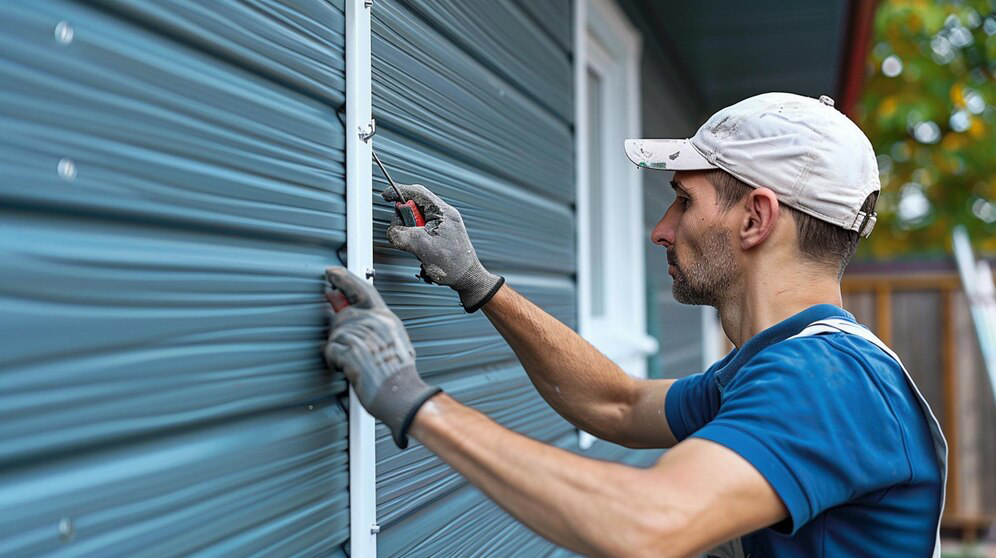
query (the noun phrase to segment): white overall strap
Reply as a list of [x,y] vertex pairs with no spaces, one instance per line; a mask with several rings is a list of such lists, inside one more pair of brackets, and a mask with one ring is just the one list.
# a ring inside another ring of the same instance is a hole
[[[916,396],[922,411],[926,418],[932,438],[936,456],[942,471],[941,515],[943,515],[947,477],[947,445],[939,424],[927,402],[918,389],[898,356],[868,329],[860,325],[850,321],[838,318],[829,318],[812,323],[792,338],[809,336],[825,333],[839,332],[856,335],[874,344],[896,361],[902,369],[909,385]],[[939,536],[941,518],[939,514],[936,530],[935,546],[932,554],[934,558],[939,558],[941,549]]]

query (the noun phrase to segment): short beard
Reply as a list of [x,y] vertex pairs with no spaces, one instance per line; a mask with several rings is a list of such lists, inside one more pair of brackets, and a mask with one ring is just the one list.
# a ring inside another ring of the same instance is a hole
[[672,286],[673,297],[679,303],[693,305],[706,305],[718,308],[724,297],[729,294],[736,280],[738,266],[729,242],[729,232],[724,230],[716,230],[702,241],[701,257],[688,268],[683,270],[675,252],[670,253],[669,262],[675,266],[674,278]]

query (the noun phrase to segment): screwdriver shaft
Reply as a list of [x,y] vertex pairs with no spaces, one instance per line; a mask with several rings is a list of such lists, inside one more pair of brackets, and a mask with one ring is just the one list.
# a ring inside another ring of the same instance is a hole
[[371,149],[371,152],[376,163],[384,175],[391,186],[395,191],[398,196],[399,200],[403,203],[407,201],[398,187],[377,155],[376,152]]

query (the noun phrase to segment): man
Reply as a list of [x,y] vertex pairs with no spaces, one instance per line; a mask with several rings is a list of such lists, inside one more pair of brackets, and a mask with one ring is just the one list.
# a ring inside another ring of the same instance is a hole
[[642,469],[588,459],[513,433],[422,382],[415,369],[414,352],[403,327],[372,287],[340,268],[328,270],[329,282],[353,304],[335,315],[326,352],[327,361],[344,370],[365,407],[389,426],[402,449],[412,434],[515,517],[547,539],[583,554],[613,556],[691,556],[732,540],[712,553],[738,556],[935,556],[947,451],[936,422],[897,358],[841,307],[839,279],[858,242],[875,225],[874,204],[880,187],[873,150],[860,129],[832,107],[833,101],[774,92],[750,98],[718,112],[688,140],[628,140],[627,155],[641,167],[673,170],[676,199],[651,234],[651,241],[666,248],[676,301],[717,307],[724,331],[737,348],[703,373],[678,380],[641,380],[630,377],[573,331],[522,297],[479,263],[458,212],[419,184],[402,188],[422,209],[428,224],[423,228],[395,224],[387,231],[391,243],[418,256],[429,279],[455,289],[466,311],[482,310],[509,343],[541,395],[566,419],[595,436],[631,447],[672,448],[652,468]]

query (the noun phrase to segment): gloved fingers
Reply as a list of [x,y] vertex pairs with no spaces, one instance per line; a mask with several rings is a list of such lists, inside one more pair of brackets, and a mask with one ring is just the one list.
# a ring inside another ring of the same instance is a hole
[[400,185],[399,187],[408,198],[414,200],[421,205],[432,206],[442,208],[448,204],[422,184],[412,184]]
[[368,337],[362,330],[361,324],[356,324],[356,327],[350,326],[340,327],[333,329],[324,348],[324,352],[327,361],[344,370],[352,365],[358,365],[365,358],[369,358],[371,349]]
[[330,304],[334,314],[337,315],[350,305],[345,295],[339,289],[333,289],[330,285],[326,284],[325,291],[325,297]]
[[[353,274],[344,267],[328,267],[326,271],[326,278],[332,291],[340,291],[350,306],[361,308],[372,309],[382,306],[386,306],[381,297],[373,285]],[[327,295],[330,303],[335,307],[336,303]],[[341,311],[346,307],[340,307],[337,312]]]
[[[388,228],[395,227],[407,227],[399,213],[395,211]],[[435,231],[441,223],[441,219],[427,219],[423,228],[428,231]]]
[[429,274],[424,264],[421,264],[419,273],[415,277],[423,281],[428,284],[437,284],[432,278]]
[[379,316],[368,310],[351,308],[342,313],[343,320],[333,324],[330,330],[329,341],[356,347],[360,350],[375,353],[388,344],[393,343],[399,330],[404,332],[404,327],[398,319],[391,314],[386,316]]
[[352,347],[339,341],[334,341],[330,340],[324,347],[323,353],[327,366],[332,369],[342,370],[342,365],[347,353]]
[[422,184],[413,184],[408,186],[407,192],[403,190],[406,196],[413,200],[420,209],[424,207],[423,214],[427,221],[440,218],[444,216],[454,219],[460,220],[460,214],[453,206],[444,201]]
[[393,225],[387,229],[387,236],[392,245],[400,249],[419,255],[425,245],[428,241],[430,237],[425,227],[407,227],[400,225]]
[[[393,186],[389,184],[382,190],[381,194],[384,200],[392,203],[401,201],[398,196]],[[407,185],[398,184],[398,189],[404,191],[403,188]]]
[[[444,216],[460,215],[454,209],[423,185],[419,184],[398,184],[398,188],[406,198],[414,201],[426,220],[427,221],[441,218]],[[382,193],[383,198],[390,202],[396,202],[400,201],[393,187],[388,186]]]
[[357,327],[357,325],[347,325],[351,323],[357,324],[361,321],[364,313],[371,312],[367,309],[350,306],[337,311],[330,317],[330,331],[333,333],[344,327]]
[[[397,186],[406,199],[413,199],[421,207],[422,205],[440,207],[447,205],[444,201],[432,192],[422,184],[406,184],[398,183]],[[386,201],[393,202],[403,201],[398,198],[397,193],[393,187],[389,185],[382,191],[382,196]]]
[[395,331],[393,336],[391,348],[398,354],[407,358],[412,361],[414,361],[416,354],[406,329],[401,325],[401,328]]

